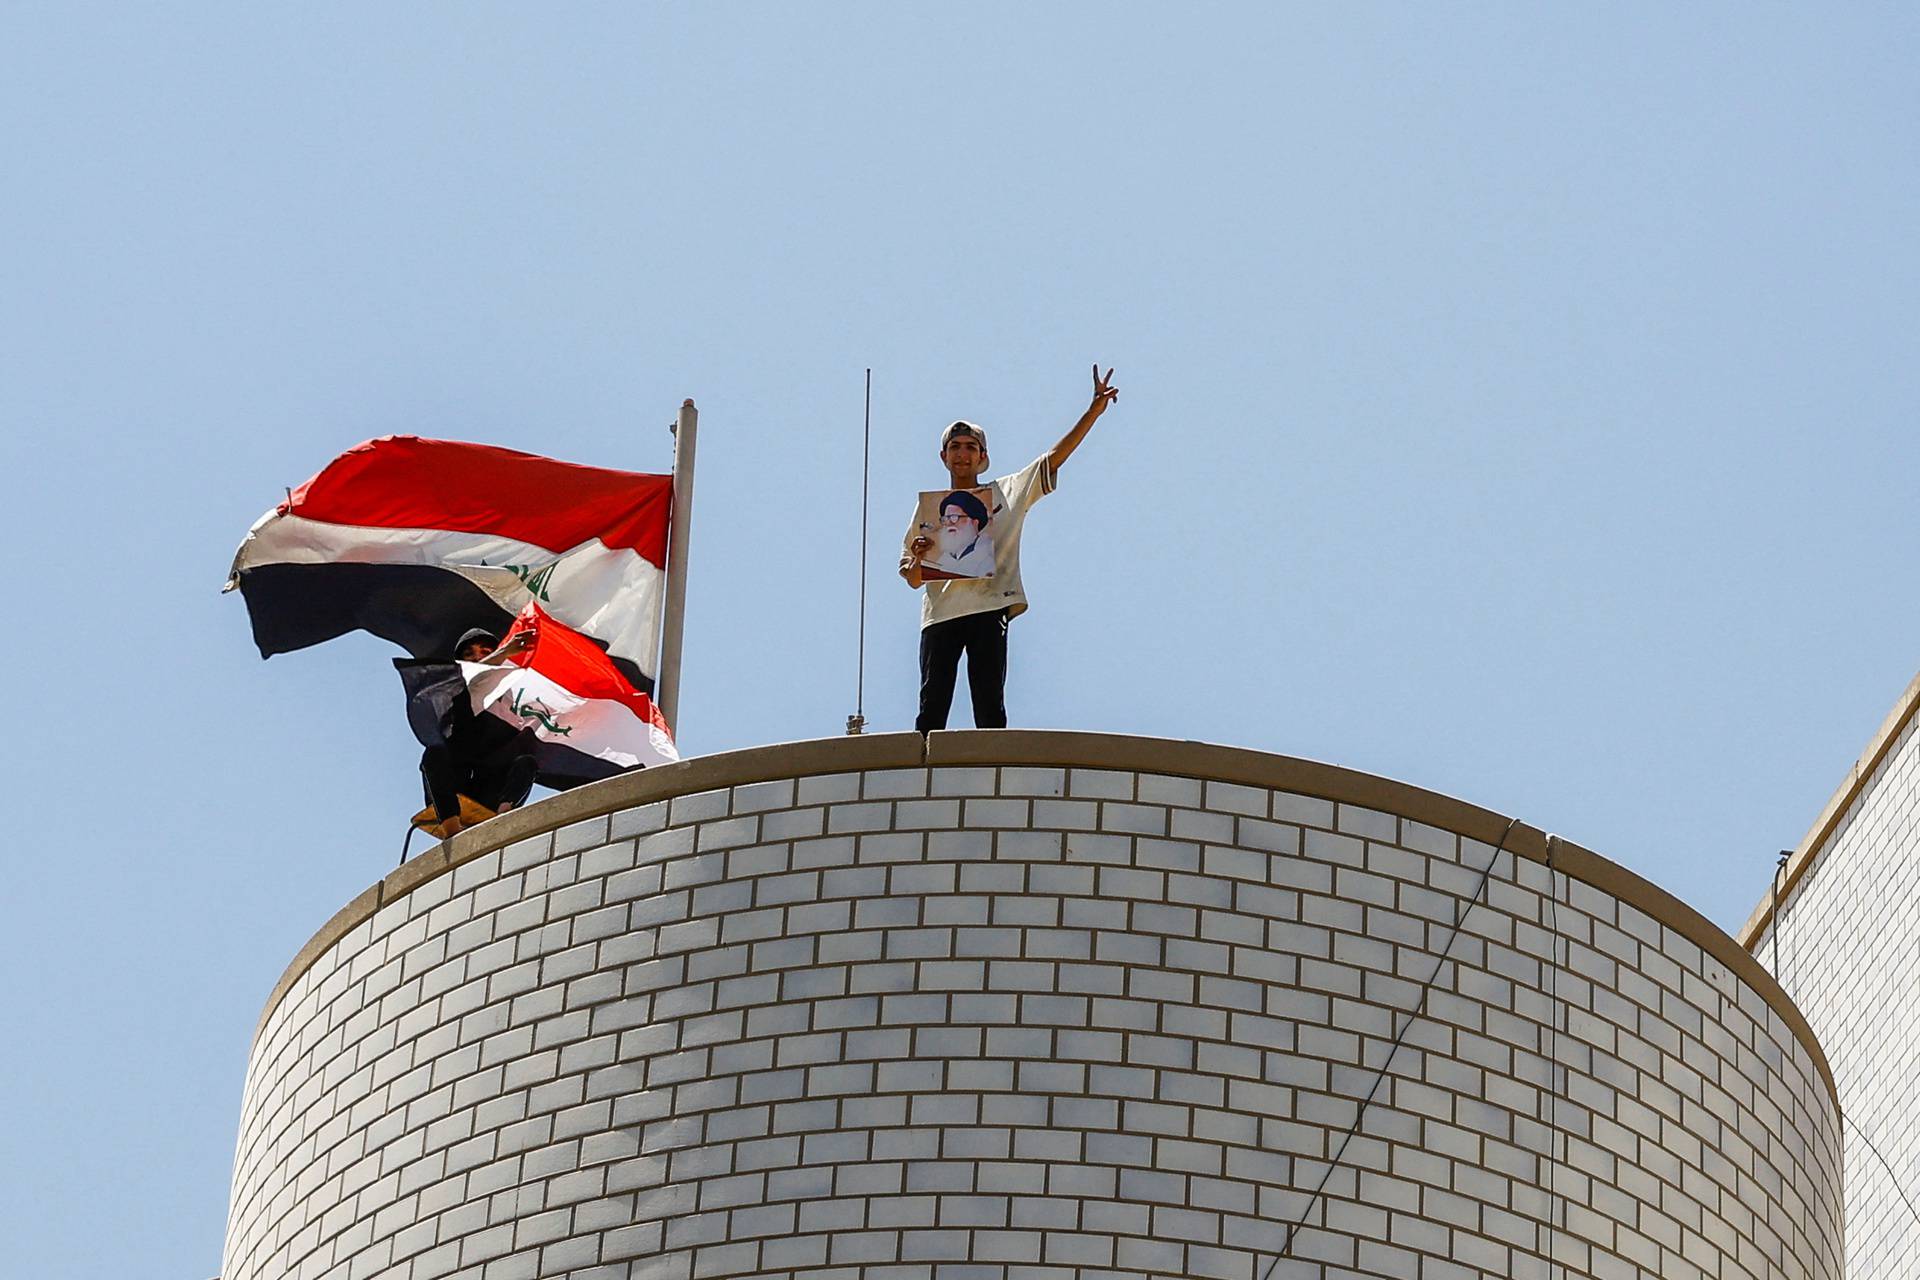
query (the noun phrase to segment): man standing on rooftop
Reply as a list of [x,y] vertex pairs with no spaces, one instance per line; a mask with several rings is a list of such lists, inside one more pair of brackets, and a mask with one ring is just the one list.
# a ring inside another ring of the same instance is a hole
[[[1003,728],[1007,723],[1004,696],[1009,622],[1028,608],[1018,569],[1020,534],[1027,508],[1056,487],[1058,472],[1108,406],[1118,399],[1110,368],[1104,376],[1094,364],[1092,401],[1073,427],[1048,451],[1017,473],[991,481],[992,500],[984,524],[992,536],[994,568],[990,577],[926,580],[921,560],[934,541],[916,525],[909,528],[898,570],[910,588],[924,588],[920,650],[920,697],[916,729],[923,734],[946,727],[961,654],[965,652],[976,728]],[[989,461],[985,430],[961,419],[942,432],[939,455],[956,493],[975,489]]]

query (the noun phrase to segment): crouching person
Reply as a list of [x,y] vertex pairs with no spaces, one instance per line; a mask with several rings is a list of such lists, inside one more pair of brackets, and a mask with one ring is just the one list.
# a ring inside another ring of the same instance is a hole
[[[410,721],[425,747],[419,764],[425,795],[442,837],[451,837],[467,825],[462,815],[461,796],[497,815],[525,803],[536,777],[535,736],[530,728],[517,729],[492,716],[475,716],[458,666],[448,673],[448,663],[398,664],[408,685]],[[498,665],[530,643],[524,633],[502,647],[490,632],[474,628],[461,636],[453,655],[459,662]],[[407,680],[410,670],[431,678]]]

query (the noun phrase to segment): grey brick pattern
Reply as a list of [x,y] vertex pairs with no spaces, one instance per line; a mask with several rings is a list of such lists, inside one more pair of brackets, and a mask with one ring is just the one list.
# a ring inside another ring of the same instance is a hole
[[672,797],[528,838],[429,879],[340,936],[294,983],[265,1021],[249,1066],[232,1197],[224,1280],[800,1277],[823,1280],[1466,1279],[1473,1277],[1839,1278],[1839,1119],[1809,1052],[1756,991],[1680,933],[1605,891],[1489,845],[1376,809],[1206,779],[1115,770],[1005,766],[902,769],[797,777]]
[[1902,1194],[1920,1197],[1920,1112],[1913,1100],[1920,1077],[1920,1009],[1913,996],[1920,983],[1920,736],[1911,720],[1863,786],[1805,874],[1784,898],[1776,937],[1772,925],[1755,941],[1755,956],[1773,970],[1813,1027],[1830,1060],[1845,1112],[1892,1166],[1891,1174],[1855,1131],[1845,1134],[1847,1274],[1857,1280],[1920,1280],[1920,1230]]

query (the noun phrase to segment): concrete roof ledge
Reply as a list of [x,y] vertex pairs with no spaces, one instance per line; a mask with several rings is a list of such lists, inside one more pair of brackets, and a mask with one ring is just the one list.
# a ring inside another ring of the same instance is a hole
[[1920,706],[1920,675],[1915,675],[1790,856],[1780,883],[1768,885],[1768,893],[1755,907],[1737,936],[1740,943],[1751,952],[1760,945],[1773,919],[1777,898],[1789,897],[1823,849],[1882,762],[1895,745]]

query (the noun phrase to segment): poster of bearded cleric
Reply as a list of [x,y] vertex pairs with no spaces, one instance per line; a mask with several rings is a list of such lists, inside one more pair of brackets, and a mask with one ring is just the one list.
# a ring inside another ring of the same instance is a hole
[[995,558],[992,510],[996,495],[991,487],[956,490],[948,489],[921,492],[915,523],[916,534],[932,541],[919,558],[923,580],[990,578],[995,570]]

